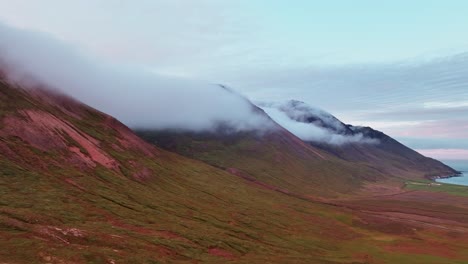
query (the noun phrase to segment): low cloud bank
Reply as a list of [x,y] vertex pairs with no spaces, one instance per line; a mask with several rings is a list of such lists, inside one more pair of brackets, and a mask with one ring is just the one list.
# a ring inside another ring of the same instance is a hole
[[340,145],[352,143],[372,144],[376,144],[380,141],[365,136],[361,133],[355,131],[357,127],[349,127],[330,114],[322,110],[311,107],[302,102],[292,100],[284,103],[258,102],[257,105],[265,111],[273,120],[303,140],[334,145]]
[[266,129],[272,126],[272,122],[266,117],[255,112],[250,103],[247,99],[229,89],[213,84],[164,76],[140,68],[111,65],[92,57],[86,56],[59,40],[47,34],[19,29],[0,23],[0,70],[4,72],[9,80],[25,87],[31,87],[42,85],[61,91],[85,103],[114,116],[129,126],[138,128],[157,129],[176,129],[196,131],[211,130],[216,129],[218,125],[229,126],[236,130]]

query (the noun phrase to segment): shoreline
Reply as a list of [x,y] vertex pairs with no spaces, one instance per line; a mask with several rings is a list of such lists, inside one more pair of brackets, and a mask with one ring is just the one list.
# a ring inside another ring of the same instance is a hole
[[456,171],[456,174],[442,175],[434,176],[430,176],[426,177],[430,180],[435,181],[438,179],[445,179],[458,177],[462,177],[464,174],[464,172],[463,171]]
[[[465,180],[468,179],[468,172],[466,171],[461,171],[459,174],[446,177],[438,177],[433,179],[434,184],[435,183],[442,184],[450,184],[460,186],[468,187],[468,181]],[[452,178],[458,178],[456,177],[463,178],[459,180],[457,179],[449,180]]]

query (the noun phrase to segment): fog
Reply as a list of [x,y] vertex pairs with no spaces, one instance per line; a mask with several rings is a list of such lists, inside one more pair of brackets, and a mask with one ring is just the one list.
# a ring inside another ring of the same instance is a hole
[[334,145],[341,145],[351,143],[374,144],[378,143],[378,140],[369,138],[360,133],[354,133],[344,124],[332,115],[320,109],[315,108],[299,101],[292,100],[285,102],[256,102],[256,104],[264,110],[272,119],[298,137],[305,141],[309,141]]
[[136,128],[177,129],[196,131],[215,129],[220,124],[227,125],[236,130],[266,129],[272,126],[272,122],[265,116],[255,112],[248,100],[230,89],[202,81],[190,80],[166,76],[138,67],[111,64],[76,49],[70,45],[45,33],[34,32],[16,28],[0,23],[0,69],[6,73],[8,80],[27,88],[35,87],[40,85],[59,90],[99,110],[114,116],[129,126]]

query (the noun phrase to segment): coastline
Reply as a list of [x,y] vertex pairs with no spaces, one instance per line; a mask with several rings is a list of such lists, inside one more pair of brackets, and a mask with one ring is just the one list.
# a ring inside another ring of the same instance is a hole
[[429,179],[429,180],[436,181],[438,179],[445,179],[457,177],[462,177],[464,173],[463,171],[456,171],[456,173],[454,174],[443,175],[431,176],[429,176],[425,177]]
[[460,174],[455,175],[448,177],[441,178],[441,177],[433,179],[435,180],[433,181],[439,184],[450,184],[455,185],[468,187],[468,172],[466,171],[460,171]]

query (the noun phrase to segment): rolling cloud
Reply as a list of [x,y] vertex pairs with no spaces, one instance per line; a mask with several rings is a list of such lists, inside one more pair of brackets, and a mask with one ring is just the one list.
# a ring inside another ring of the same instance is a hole
[[257,105],[263,109],[272,119],[291,132],[303,140],[308,141],[337,145],[341,145],[351,143],[376,144],[378,140],[365,137],[362,133],[355,133],[347,126],[330,114],[320,109],[314,108],[309,106],[303,102],[291,100],[283,103],[276,103],[258,102]]
[[[384,63],[316,66],[280,68],[273,70],[268,69],[236,75],[230,82],[250,97],[264,101],[280,101],[285,97],[296,97],[334,113],[347,122],[358,125],[370,126],[399,140],[411,138],[407,143],[409,147],[419,148],[424,144],[428,146],[435,140],[442,138],[455,138],[466,141],[468,137],[466,126],[468,119],[468,53],[462,52],[447,56],[415,59],[392,63]],[[414,139],[424,138],[417,145],[413,145]],[[466,146],[459,146],[455,148],[467,150]],[[458,158],[468,159],[467,154]],[[440,147],[447,148],[451,147],[447,145]],[[467,152],[459,151],[460,155]],[[259,90],[254,87],[264,87]]]
[[84,55],[61,41],[52,37],[48,34],[17,29],[0,23],[0,69],[6,72],[10,82],[14,82],[26,87],[41,85],[56,89],[98,109],[116,117],[131,127],[163,129],[167,128],[198,131],[215,129],[218,124],[227,125],[235,129],[242,130],[267,128],[273,123],[268,118],[255,112],[248,100],[229,89],[213,84],[164,76],[138,68],[112,65]]
[[[336,5],[329,1],[302,1],[300,5],[282,1],[274,2],[263,0],[254,1],[178,0],[143,0],[138,3],[108,0],[96,1],[89,0],[75,1],[45,0],[40,1],[20,0],[0,0],[0,19],[18,27],[45,31],[113,62],[138,64],[157,72],[203,80],[213,80],[230,85],[253,100],[282,101],[286,98],[297,98],[336,114],[345,122],[373,127],[395,137],[420,138],[420,131],[430,123],[450,120],[449,128],[458,136],[467,130],[461,126],[468,119],[468,35],[464,34],[467,22],[466,1],[432,1],[430,5],[413,2],[395,1],[385,5],[386,12],[380,12],[383,5],[366,1]],[[448,136],[444,129],[439,129],[441,134],[429,131],[433,136],[424,140],[430,145],[433,139]],[[395,24],[395,14],[399,19]]]

